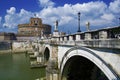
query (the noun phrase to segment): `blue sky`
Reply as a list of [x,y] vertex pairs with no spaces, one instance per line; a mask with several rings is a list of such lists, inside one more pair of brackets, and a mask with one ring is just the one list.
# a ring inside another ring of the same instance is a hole
[[52,27],[53,29],[55,20],[58,20],[59,22],[59,31],[69,32],[74,33],[76,32],[78,28],[77,15],[78,12],[81,12],[81,29],[82,31],[86,31],[86,22],[90,22],[90,26],[91,30],[99,29],[101,28],[118,26],[120,14],[120,0],[1,0],[0,3],[0,32],[16,32],[17,34],[17,27],[18,24],[27,23],[29,22],[30,17],[34,17],[34,14],[38,15],[36,16],[43,19],[43,23],[50,24]]

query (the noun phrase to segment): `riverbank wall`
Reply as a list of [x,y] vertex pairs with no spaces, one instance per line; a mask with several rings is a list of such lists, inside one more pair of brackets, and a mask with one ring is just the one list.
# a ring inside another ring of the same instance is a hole
[[7,50],[11,49],[12,46],[10,45],[12,45],[11,42],[7,41],[0,41],[0,50]]
[[31,46],[30,42],[26,42],[12,41],[0,41],[0,54],[9,53],[24,53],[30,51],[32,51],[32,44]]

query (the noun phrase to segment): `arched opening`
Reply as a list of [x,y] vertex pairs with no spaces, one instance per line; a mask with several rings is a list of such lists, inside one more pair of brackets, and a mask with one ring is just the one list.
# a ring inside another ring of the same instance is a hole
[[109,80],[103,72],[91,61],[86,58],[85,58],[81,56],[74,56],[70,58],[66,63],[63,70],[62,75],[62,80]]
[[44,54],[44,60],[46,63],[49,59],[50,55],[50,51],[46,46]]

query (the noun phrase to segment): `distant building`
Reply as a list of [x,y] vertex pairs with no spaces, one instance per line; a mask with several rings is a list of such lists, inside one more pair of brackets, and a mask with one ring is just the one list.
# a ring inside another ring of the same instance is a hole
[[45,37],[49,37],[49,36],[51,33],[51,26],[47,24],[42,24],[42,20],[39,18],[30,18],[30,22],[27,24],[19,24],[18,27],[18,31],[17,38],[21,39],[20,38],[20,37],[24,37],[25,38],[30,37],[28,38],[32,37],[31,38],[37,37],[41,37],[40,38],[44,36]]
[[16,40],[16,35],[13,33],[9,33],[1,32],[0,35],[0,41],[9,40]]

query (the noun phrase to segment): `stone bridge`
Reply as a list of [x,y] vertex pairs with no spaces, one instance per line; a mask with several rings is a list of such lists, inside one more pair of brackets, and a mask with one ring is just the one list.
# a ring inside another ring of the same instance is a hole
[[50,80],[120,80],[120,39],[118,38],[109,38],[109,37],[105,35],[103,37],[102,33],[105,34],[107,33],[103,29],[101,33],[102,37],[99,34],[99,39],[94,39],[91,37],[91,33],[84,33],[85,36],[83,40],[82,37],[83,34],[79,33],[71,35],[57,37],[53,37],[49,39],[45,39],[41,40],[38,42],[36,42],[37,47],[39,47],[39,53],[37,56],[38,59],[39,57],[39,62],[44,62],[45,65],[47,65],[46,70],[47,79]]

